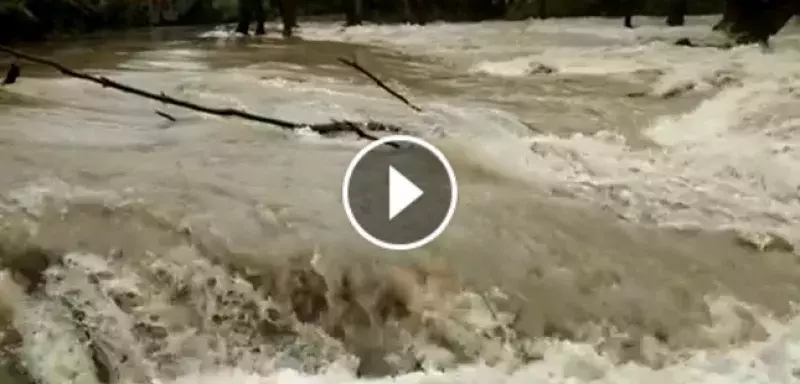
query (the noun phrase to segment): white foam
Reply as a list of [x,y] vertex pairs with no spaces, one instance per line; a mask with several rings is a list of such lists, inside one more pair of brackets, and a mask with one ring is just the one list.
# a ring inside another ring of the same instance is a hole
[[[367,25],[343,30],[337,26],[311,23],[303,26],[303,38],[386,44],[409,52],[446,58],[464,71],[511,77],[531,75],[531,65],[553,66],[560,74],[619,76],[633,80],[640,71],[652,71],[660,76],[651,86],[652,94],[663,95],[682,87],[704,90],[719,88],[720,77],[730,76],[741,84],[726,90],[682,116],[656,120],[645,133],[662,148],[632,148],[622,136],[607,132],[566,137],[525,133],[518,123],[499,121],[479,109],[437,105],[435,115],[444,122],[460,121],[458,132],[448,130],[450,147],[469,146],[471,158],[519,178],[568,189],[580,198],[604,202],[628,219],[673,225],[727,226],[782,232],[797,242],[800,238],[793,229],[800,223],[800,204],[795,197],[800,185],[800,137],[797,133],[800,121],[792,88],[800,84],[797,51],[790,47],[796,39],[793,35],[776,37],[777,52],[769,56],[752,46],[725,51],[671,46],[668,42],[676,38],[706,34],[714,18],[691,18],[688,27],[667,29],[650,20],[633,32],[619,27],[619,20],[563,20],[451,25],[436,23],[424,27]],[[586,344],[551,341],[544,358],[515,371],[478,364],[440,372],[414,373],[393,378],[359,379],[341,372],[307,376],[288,369],[269,375],[255,375],[233,370],[182,378],[174,383],[211,383],[234,381],[249,383],[576,383],[789,383],[800,382],[796,369],[800,362],[800,318],[785,326],[769,321],[770,340],[727,351],[693,353],[686,361],[655,370],[632,363],[615,367]],[[449,148],[454,155],[464,151]]]
[[16,314],[15,327],[20,333],[23,339],[22,358],[25,365],[38,382],[49,383],[99,384],[86,344],[79,339],[75,328],[68,313],[55,302],[48,300],[27,300]]
[[[635,149],[621,136],[607,132],[566,137],[531,134],[510,115],[464,105],[427,104],[428,115],[409,117],[406,109],[376,90],[312,78],[308,84],[279,77],[258,82],[245,70],[204,80],[195,78],[180,84],[185,94],[235,105],[271,104],[277,115],[308,119],[353,115],[368,100],[375,103],[368,112],[404,121],[421,130],[453,125],[459,129],[445,129],[444,150],[459,153],[458,146],[469,147],[471,157],[512,177],[572,192],[578,198],[604,203],[629,220],[669,225],[693,225],[782,232],[795,242],[800,241],[796,228],[800,221],[800,203],[796,197],[800,181],[800,114],[792,88],[800,85],[797,51],[779,46],[775,54],[767,57],[752,46],[726,51],[672,47],[659,41],[641,45],[638,41],[666,33],[671,36],[697,27],[669,30],[651,25],[632,32],[597,20],[452,25],[437,23],[426,26],[364,26],[343,30],[332,24],[306,24],[300,34],[306,38],[389,44],[418,53],[454,60],[464,72],[475,71],[506,76],[522,76],[533,61],[551,66],[566,74],[628,76],[642,70],[663,71],[659,80],[651,86],[654,94],[661,94],[687,83],[712,86],[719,72],[730,71],[742,84],[725,90],[684,115],[655,121],[644,133],[661,147]],[[657,370],[633,363],[618,366],[586,344],[547,340],[543,359],[516,369],[482,364],[375,379],[357,379],[350,370],[333,367],[315,376],[290,369],[258,374],[236,369],[206,370],[171,381],[175,384],[256,383],[260,384],[395,383],[410,384],[489,383],[493,384],[568,383],[788,383],[800,382],[794,372],[800,364],[800,319],[784,325],[764,319],[772,336],[768,340],[725,351],[691,352],[686,360]],[[19,194],[19,204],[34,207],[41,203],[41,189]],[[238,93],[266,95],[259,98],[238,97],[220,84],[236,82]],[[272,100],[264,88],[287,91]],[[213,31],[206,37],[230,37],[228,32]],[[315,136],[304,132],[304,141],[318,141]],[[775,39],[779,42],[793,42],[791,37]],[[561,40],[546,40],[554,35],[564,35]],[[309,116],[309,110],[321,111],[318,116]],[[310,92],[316,101],[308,102]]]
[[225,370],[209,374],[191,375],[177,379],[171,384],[214,384],[232,381],[251,384],[335,384],[356,383],[395,384],[463,384],[467,383],[516,384],[591,383],[635,384],[646,382],[665,384],[716,384],[739,383],[756,384],[793,383],[800,382],[796,372],[797,365],[800,360],[800,320],[783,327],[776,327],[770,340],[722,353],[696,353],[683,363],[656,370],[631,363],[619,366],[611,365],[606,357],[597,355],[591,346],[567,342],[551,341],[542,360],[512,371],[502,367],[492,367],[480,364],[463,366],[447,371],[416,372],[391,378],[367,379],[358,379],[346,371],[336,370],[318,375],[308,375],[289,369],[279,371],[271,375],[258,375],[236,370]]
[[[643,133],[663,147],[659,149],[640,149],[629,147],[626,138],[611,132],[572,136],[532,135],[509,120],[499,121],[487,117],[491,114],[473,107],[449,105],[436,110],[444,126],[459,125],[459,130],[446,130],[451,138],[469,143],[471,155],[482,155],[479,161],[526,180],[549,184],[554,188],[566,189],[578,197],[603,202],[629,220],[667,225],[736,228],[748,231],[776,231],[798,243],[800,236],[793,229],[800,221],[800,203],[795,197],[800,187],[800,140],[795,90],[800,84],[798,39],[792,26],[773,39],[774,51],[766,54],[755,45],[726,50],[672,46],[670,41],[680,36],[707,35],[714,18],[691,18],[687,27],[670,29],[661,25],[662,20],[636,18],[645,25],[632,31],[619,27],[618,20],[556,20],[509,23],[452,24],[436,23],[425,27],[368,25],[338,31],[324,24],[304,26],[304,38],[387,44],[407,51],[446,58],[467,72],[480,72],[511,77],[529,75],[532,63],[554,67],[560,74],[613,76],[634,80],[639,71],[661,73],[650,86],[652,95],[663,95],[681,89],[708,90],[721,88],[725,89],[683,116],[658,119]],[[495,56],[502,60],[483,59]]]

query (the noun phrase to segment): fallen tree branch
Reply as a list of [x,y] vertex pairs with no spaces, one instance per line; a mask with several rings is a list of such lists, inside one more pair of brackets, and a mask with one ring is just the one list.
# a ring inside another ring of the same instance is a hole
[[171,122],[176,122],[177,120],[176,118],[171,115],[161,111],[157,110],[156,109],[155,113],[160,116],[170,121]]
[[417,112],[422,112],[422,109],[411,102],[408,99],[391,88],[369,71],[365,68],[356,62],[356,61],[340,57],[338,60],[342,63],[346,65],[355,69],[368,77],[380,87],[391,95],[410,107]]
[[349,121],[332,121],[328,123],[310,124],[298,123],[259,115],[245,111],[231,108],[219,108],[209,107],[170,97],[163,93],[155,93],[143,90],[102,77],[76,71],[52,60],[24,53],[5,46],[0,45],[0,52],[5,52],[14,56],[19,59],[52,67],[64,75],[92,82],[108,88],[173,105],[199,112],[224,117],[235,117],[243,119],[277,126],[289,130],[298,130],[306,127],[322,135],[328,135],[346,132],[355,133],[358,137],[370,140],[377,140],[378,137],[368,132],[367,129],[386,132],[402,132],[401,128],[394,125],[371,121],[361,124]]
[[683,46],[697,48],[715,48],[723,50],[727,50],[733,48],[733,44],[729,42],[718,43],[698,42],[693,41],[688,38],[681,38],[672,43],[677,46]]

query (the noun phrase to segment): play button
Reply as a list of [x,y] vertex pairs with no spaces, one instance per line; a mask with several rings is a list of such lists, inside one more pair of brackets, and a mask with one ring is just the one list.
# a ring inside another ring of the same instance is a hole
[[393,167],[389,165],[389,219],[391,220],[421,196],[424,193],[414,184]]
[[392,250],[408,250],[420,247],[435,239],[444,231],[454,213],[457,202],[457,187],[454,173],[448,161],[438,149],[424,140],[409,136],[389,136],[368,144],[356,155],[349,165],[345,175],[342,190],[343,203],[348,219],[359,234],[367,240],[380,247]]

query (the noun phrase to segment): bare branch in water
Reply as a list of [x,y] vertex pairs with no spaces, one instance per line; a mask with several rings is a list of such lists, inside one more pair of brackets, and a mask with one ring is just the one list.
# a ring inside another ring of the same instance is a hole
[[[359,137],[370,140],[377,140],[378,137],[366,131],[367,128],[374,131],[395,132],[403,132],[399,126],[372,121],[362,123],[347,121],[333,121],[328,123],[308,124],[293,122],[264,116],[241,110],[230,108],[219,108],[209,107],[170,97],[163,93],[155,93],[137,88],[111,80],[105,77],[92,75],[74,70],[52,60],[24,53],[5,46],[0,45],[0,52],[5,52],[23,60],[52,67],[64,75],[92,82],[108,88],[112,88],[122,92],[132,94],[167,104],[173,105],[199,112],[224,117],[235,117],[243,119],[277,126],[289,130],[295,130],[303,128],[307,128],[322,135],[328,135],[347,132],[354,133]],[[160,113],[161,117],[169,118]]]
[[[348,125],[353,131],[358,132],[359,136],[368,134],[364,130],[356,124],[352,122],[346,121],[342,121],[344,122],[334,122],[337,123],[342,123]],[[392,142],[387,142],[386,145],[388,145],[394,148],[399,148],[399,144]]]
[[368,77],[380,87],[391,95],[410,107],[417,112],[422,112],[422,109],[411,102],[408,99],[391,88],[369,71],[354,60],[339,57],[338,60],[344,64],[350,67],[355,69]]
[[155,113],[160,116],[170,121],[171,122],[176,122],[177,120],[176,118],[171,115],[167,113],[162,111],[156,110]]

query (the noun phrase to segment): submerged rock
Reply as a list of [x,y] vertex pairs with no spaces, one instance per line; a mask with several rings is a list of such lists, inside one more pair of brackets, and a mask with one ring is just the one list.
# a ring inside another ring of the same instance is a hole
[[737,243],[746,247],[754,249],[760,252],[767,252],[771,251],[786,252],[792,253],[795,252],[795,246],[783,236],[773,233],[750,232],[738,231],[736,234]]
[[541,63],[534,62],[534,63],[529,64],[528,68],[526,69],[526,73],[530,75],[539,74],[551,74],[557,72],[557,69],[551,66]]

